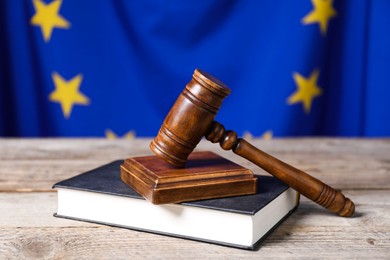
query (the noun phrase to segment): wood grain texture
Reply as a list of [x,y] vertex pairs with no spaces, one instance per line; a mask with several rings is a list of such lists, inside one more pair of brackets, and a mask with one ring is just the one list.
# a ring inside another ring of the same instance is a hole
[[[337,188],[341,188],[357,205],[356,217],[346,219],[337,217],[304,198],[298,210],[269,237],[258,250],[253,252],[157,235],[81,222],[55,218],[51,215],[57,210],[56,193],[51,190],[52,184],[56,182],[117,159],[152,154],[148,147],[151,139],[119,140],[87,139],[0,139],[0,259],[53,259],[57,258],[78,259],[149,259],[200,259],[221,258],[225,259],[294,258],[341,258],[386,259],[390,254],[390,139],[326,139],[283,139],[263,140],[255,139],[250,142],[265,151],[289,163],[310,173]],[[230,152],[223,151],[218,146],[202,140],[196,150],[210,150],[246,167],[259,174],[267,174],[256,166]]]
[[[53,183],[114,160],[136,156],[149,155],[153,154],[148,147],[151,139],[119,140],[91,139],[0,139],[0,191],[50,191]],[[311,174],[338,189],[390,189],[390,139],[324,139],[296,139],[250,140],[252,144],[270,154],[286,162]],[[222,150],[218,145],[205,141],[201,141],[196,150],[210,150],[252,170],[257,174],[267,175],[267,173],[252,163],[230,152]]]
[[50,191],[53,184],[61,180],[102,165],[108,162],[133,156],[148,155],[153,155],[148,146],[151,139],[121,140],[89,139],[0,139],[0,191]]

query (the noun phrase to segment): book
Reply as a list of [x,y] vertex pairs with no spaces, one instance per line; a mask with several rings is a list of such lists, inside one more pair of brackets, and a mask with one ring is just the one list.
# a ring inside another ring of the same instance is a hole
[[124,160],[118,160],[68,179],[59,182],[53,185],[58,194],[58,209],[54,216],[64,218],[96,223],[182,238],[246,249],[254,249],[286,218],[297,208],[299,201],[299,194],[295,191],[274,177],[258,176],[257,194],[194,201],[170,204],[155,205],[145,199],[126,184],[120,180],[120,166]]

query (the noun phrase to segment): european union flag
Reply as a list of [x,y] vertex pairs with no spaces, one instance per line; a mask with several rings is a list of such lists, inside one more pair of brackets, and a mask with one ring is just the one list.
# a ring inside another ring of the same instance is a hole
[[346,136],[390,136],[390,89],[389,85],[390,65],[390,2],[377,0],[342,1],[324,0],[281,1],[159,0],[129,1],[14,0],[0,2],[0,136],[103,136],[112,137],[155,136],[164,118],[179,94],[190,79],[195,68],[203,69],[218,78],[232,89],[232,93],[226,100],[217,116],[218,121],[242,134],[270,137],[275,136],[329,135]]

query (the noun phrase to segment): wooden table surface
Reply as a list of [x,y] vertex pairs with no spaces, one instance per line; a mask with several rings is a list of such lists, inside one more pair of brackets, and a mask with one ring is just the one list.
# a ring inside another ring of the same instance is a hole
[[[118,140],[91,139],[0,139],[0,259],[51,259],[55,258],[90,259],[199,259],[213,258],[234,259],[243,258],[247,259],[292,257],[297,258],[358,258],[369,259],[390,258],[390,139],[292,139],[250,140],[259,148],[313,175],[337,189],[342,189],[345,195],[351,198],[357,206],[356,216],[349,218],[341,218],[330,213],[302,197],[299,209],[269,236],[257,251],[249,251],[187,240],[53,217],[57,204],[57,193],[51,189],[53,183],[114,160],[134,156],[152,154],[148,147],[150,139]],[[210,150],[254,170],[256,174],[267,174],[260,169],[230,152],[224,151],[217,145],[202,141],[197,150]]]

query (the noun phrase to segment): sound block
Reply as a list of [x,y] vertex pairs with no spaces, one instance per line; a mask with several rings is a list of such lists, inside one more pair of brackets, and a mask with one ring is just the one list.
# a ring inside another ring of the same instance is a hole
[[257,180],[252,171],[230,161],[212,152],[193,152],[189,157],[185,168],[177,168],[169,164],[155,156],[148,156],[129,158],[124,161],[120,168],[121,180],[132,188],[145,198],[154,204],[164,204],[232,196],[254,194],[256,193],[256,184]]

